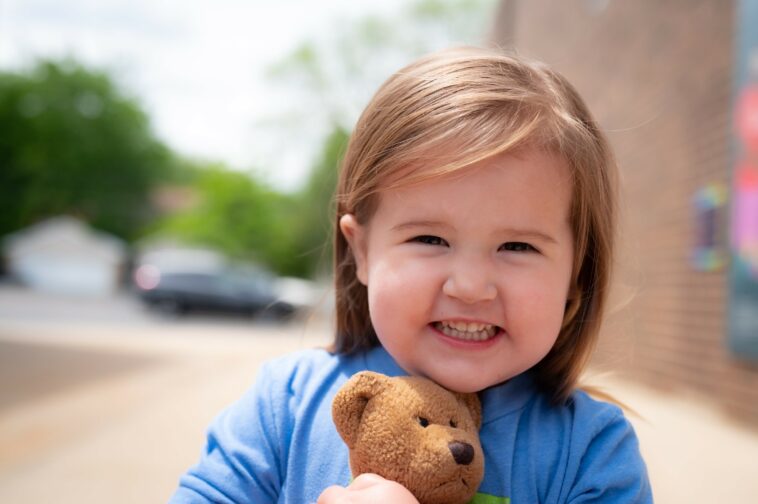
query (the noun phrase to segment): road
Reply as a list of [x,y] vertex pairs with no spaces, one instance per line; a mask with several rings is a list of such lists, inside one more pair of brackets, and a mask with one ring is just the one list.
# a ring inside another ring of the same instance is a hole
[[[130,298],[122,296],[105,300],[63,298],[33,294],[17,289],[0,286],[0,477],[0,502],[25,503],[165,503],[181,473],[199,457],[205,428],[219,410],[239,397],[250,386],[260,362],[283,353],[327,343],[329,331],[317,321],[284,325],[254,323],[244,319],[195,318],[187,320],[158,319],[143,312]],[[658,503],[723,502],[758,503],[758,432],[733,422],[711,406],[680,397],[665,395],[615,379],[603,378],[603,386],[636,409],[643,418],[632,416],[650,472]]]

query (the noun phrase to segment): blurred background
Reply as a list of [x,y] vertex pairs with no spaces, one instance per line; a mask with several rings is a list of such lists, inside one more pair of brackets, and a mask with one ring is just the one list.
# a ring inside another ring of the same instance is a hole
[[216,413],[248,389],[262,360],[290,351],[329,342],[331,331],[331,200],[339,160],[358,115],[384,78],[423,53],[459,44],[496,46],[549,62],[575,84],[610,137],[622,170],[622,221],[617,272],[601,344],[586,379],[631,406],[658,503],[758,501],[758,263],[758,0],[638,2],[614,0],[390,0],[380,3],[333,1],[188,1],[0,0],[0,502],[166,502],[182,472],[199,457],[205,428]]

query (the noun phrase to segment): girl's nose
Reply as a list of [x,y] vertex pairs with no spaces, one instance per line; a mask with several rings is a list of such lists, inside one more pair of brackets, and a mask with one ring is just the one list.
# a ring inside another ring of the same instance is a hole
[[485,301],[490,301],[496,298],[497,293],[497,289],[489,269],[480,265],[472,264],[467,264],[455,268],[448,276],[443,286],[443,293],[448,296],[469,304]]

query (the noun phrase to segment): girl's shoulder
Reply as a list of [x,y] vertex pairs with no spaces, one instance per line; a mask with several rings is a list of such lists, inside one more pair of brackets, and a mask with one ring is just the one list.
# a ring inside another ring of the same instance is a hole
[[311,383],[318,382],[322,383],[329,378],[333,379],[339,376],[341,370],[344,366],[344,362],[339,355],[330,352],[323,348],[313,348],[298,351],[276,357],[265,362],[261,365],[256,380],[257,387],[262,387],[286,390],[292,393],[300,391]]
[[618,404],[611,402],[611,398],[598,398],[580,388],[574,391],[567,402],[566,407],[574,418],[588,421],[592,420],[596,424],[603,425],[618,422],[628,424],[624,411]]
[[524,375],[482,396],[483,416],[483,432],[495,438],[501,438],[509,432],[519,433],[513,436],[514,450],[518,452],[530,452],[533,445],[562,446],[561,450],[551,452],[557,455],[561,453],[564,460],[582,460],[586,455],[602,457],[601,453],[618,449],[621,445],[635,454],[638,449],[638,442],[633,426],[618,405],[594,398],[585,391],[578,389],[573,392],[567,401],[561,404],[555,404],[547,393],[541,392],[528,375]]
[[[482,395],[484,416],[481,434],[490,475],[498,476],[485,481],[482,491],[496,495],[509,495],[513,502],[569,502],[581,495],[599,495],[598,502],[649,502],[650,490],[644,462],[640,454],[638,441],[632,426],[619,406],[592,397],[582,390],[575,391],[565,403],[557,405],[552,402],[549,395],[540,391],[526,374]],[[535,484],[524,486],[521,482],[531,482]]]
[[386,374],[392,376],[400,375],[405,373],[381,346],[368,349],[349,354],[343,354],[331,352],[325,348],[315,348],[305,349],[280,356],[265,362],[259,372],[259,378],[290,382],[294,384],[306,381],[335,379],[344,381],[354,374],[365,370],[369,370]]
[[512,379],[505,383],[484,391],[481,395],[483,406],[485,413],[484,422],[491,421],[496,421],[501,418],[513,415],[534,417],[543,422],[549,423],[553,422],[563,425],[572,424],[578,421],[586,426],[587,422],[594,424],[602,424],[625,418],[621,408],[615,404],[595,398],[583,390],[579,389],[575,390],[565,402],[557,405],[552,401],[550,396],[539,389],[533,379],[527,372]]
[[390,374],[403,373],[381,347],[349,354],[334,353],[324,348],[316,348],[306,349],[283,355],[264,362],[260,368],[256,380],[256,388],[272,389],[290,395],[299,396],[324,393],[330,391],[334,392],[354,374],[364,370],[370,370]]
[[261,367],[259,373],[259,378],[266,378],[277,381],[282,380],[289,380],[300,375],[313,373],[314,371],[328,367],[334,366],[337,360],[337,356],[324,348],[309,348],[278,356],[264,362]]

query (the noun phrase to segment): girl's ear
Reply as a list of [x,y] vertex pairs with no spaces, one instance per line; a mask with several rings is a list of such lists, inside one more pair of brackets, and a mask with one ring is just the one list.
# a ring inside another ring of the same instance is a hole
[[339,224],[340,230],[348,243],[354,258],[356,267],[356,275],[358,279],[363,285],[367,285],[367,269],[366,258],[367,254],[366,245],[366,229],[357,220],[353,214],[345,214],[340,219]]

